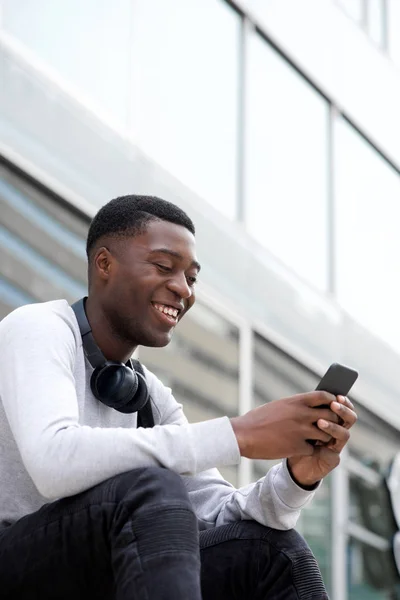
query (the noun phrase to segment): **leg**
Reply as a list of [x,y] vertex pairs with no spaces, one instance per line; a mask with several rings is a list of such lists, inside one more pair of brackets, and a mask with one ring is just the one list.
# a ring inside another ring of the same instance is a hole
[[269,600],[329,600],[316,560],[303,538],[295,530],[279,531],[268,528],[251,521],[242,521],[200,532],[201,564],[201,576],[203,600]]
[[37,512],[21,519],[0,533],[0,587],[2,600],[72,600],[110,599],[123,600],[159,600],[182,599],[201,600],[200,585],[200,568],[197,521],[181,478],[167,469],[157,468],[146,468],[131,471],[115,477],[81,494],[46,505]]

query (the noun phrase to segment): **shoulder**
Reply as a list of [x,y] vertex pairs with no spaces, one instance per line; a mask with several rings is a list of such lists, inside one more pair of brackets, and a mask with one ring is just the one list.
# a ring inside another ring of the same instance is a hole
[[144,370],[150,396],[152,400],[152,404],[158,412],[159,420],[157,421],[161,424],[171,424],[182,425],[187,423],[187,420],[184,414],[182,405],[176,400],[172,393],[172,390],[161,382],[159,378],[147,368],[142,365]]
[[162,423],[164,414],[168,411],[171,405],[176,403],[172,395],[171,389],[165,385],[163,383],[153,372],[142,363],[141,363],[144,373],[150,397],[152,400],[152,404],[159,413],[159,417]]
[[164,385],[160,379],[148,368],[142,363],[141,363],[149,391],[150,395],[155,394],[160,395],[158,394],[163,394],[167,395],[171,394],[171,389]]
[[21,336],[25,338],[40,337],[47,338],[52,335],[57,335],[58,341],[63,338],[78,342],[80,338],[79,328],[76,321],[74,314],[70,306],[65,299],[46,302],[24,305],[14,310],[5,317],[0,323],[0,340],[5,340],[11,336]]

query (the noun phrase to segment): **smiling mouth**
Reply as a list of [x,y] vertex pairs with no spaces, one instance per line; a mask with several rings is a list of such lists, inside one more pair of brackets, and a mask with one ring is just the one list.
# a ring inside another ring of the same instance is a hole
[[156,303],[151,303],[159,315],[163,322],[173,326],[178,323],[178,318],[180,310],[170,306],[162,304]]

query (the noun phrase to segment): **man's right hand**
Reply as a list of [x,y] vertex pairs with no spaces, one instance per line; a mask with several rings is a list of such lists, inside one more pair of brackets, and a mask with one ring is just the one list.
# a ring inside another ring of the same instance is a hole
[[305,440],[313,439],[325,443],[330,441],[331,436],[318,428],[315,423],[320,419],[337,423],[339,418],[328,408],[320,408],[321,405],[328,406],[337,399],[333,395],[322,391],[308,392],[268,403],[254,409],[243,415],[231,419],[231,423],[238,442],[241,456],[254,459],[277,459],[303,455],[313,455],[314,447]]

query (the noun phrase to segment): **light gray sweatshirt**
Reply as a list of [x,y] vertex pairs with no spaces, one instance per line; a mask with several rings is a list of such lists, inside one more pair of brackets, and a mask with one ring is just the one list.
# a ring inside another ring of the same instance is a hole
[[203,527],[211,527],[242,519],[252,519],[277,529],[288,529],[295,526],[300,510],[314,494],[298,487],[291,478],[285,462],[270,469],[266,476],[253,484],[237,489],[224,480],[216,468],[240,462],[239,449],[229,419],[224,417],[190,425],[171,392],[149,370],[145,369],[156,427],[150,429],[136,428],[136,414],[125,415],[107,407],[94,398],[90,389],[90,377],[93,369],[84,356],[79,328],[73,311],[65,299],[19,307],[0,322],[0,525],[10,523],[38,509],[46,502],[76,494],[120,473],[140,467],[162,465],[183,476],[195,511]]

